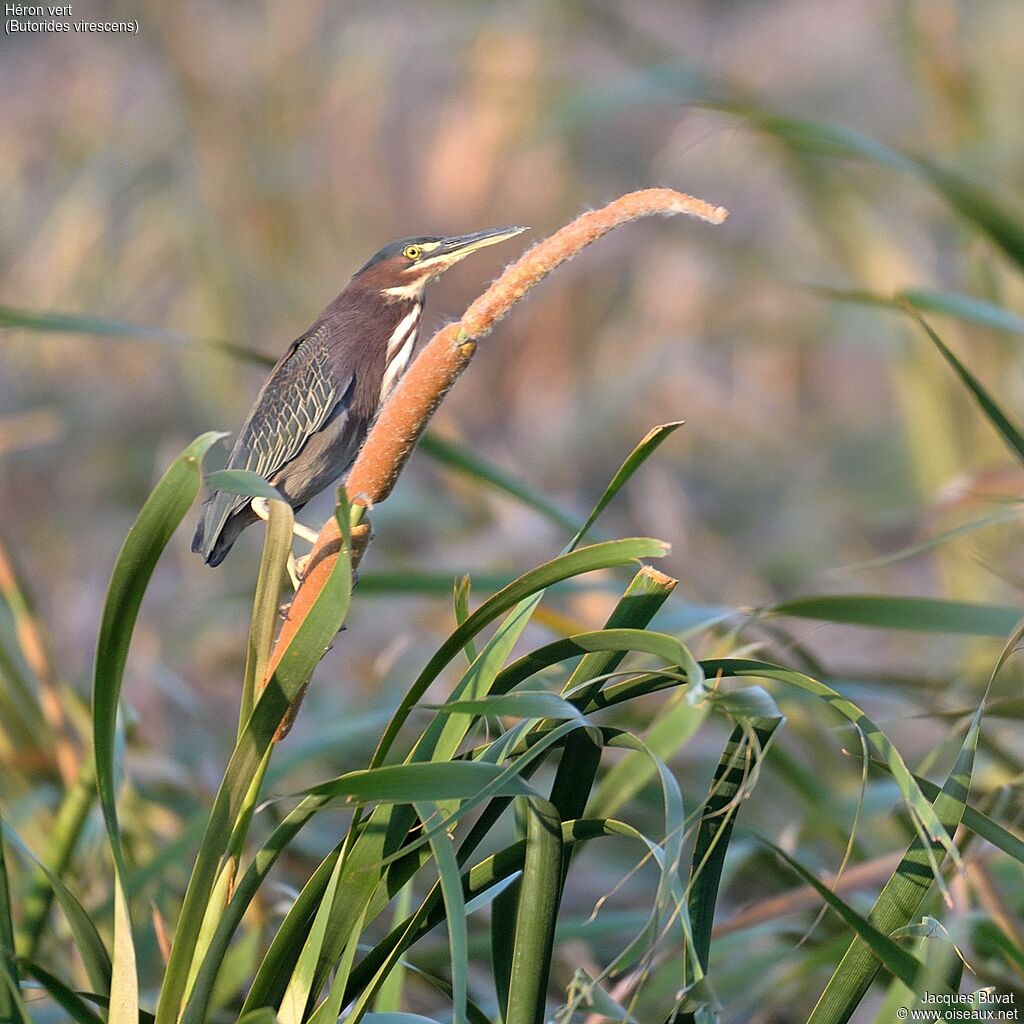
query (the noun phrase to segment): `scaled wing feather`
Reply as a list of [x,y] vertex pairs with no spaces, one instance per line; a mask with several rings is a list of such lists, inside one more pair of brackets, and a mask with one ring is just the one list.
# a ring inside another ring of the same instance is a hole
[[[338,410],[339,403],[351,397],[351,380],[344,381],[340,387],[331,379],[328,346],[329,328],[325,323],[297,340],[278,363],[257,398],[229,456],[226,468],[249,470],[271,482],[284,466],[298,455],[311,436],[321,429]],[[208,557],[229,517],[248,502],[249,498],[218,491],[210,496],[203,519],[201,539],[203,554]]]

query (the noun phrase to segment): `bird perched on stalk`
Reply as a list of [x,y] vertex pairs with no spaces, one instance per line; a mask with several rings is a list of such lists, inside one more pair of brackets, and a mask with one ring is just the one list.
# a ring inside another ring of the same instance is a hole
[[[450,237],[426,236],[398,240],[384,247],[354,275],[345,288],[304,333],[294,340],[265,381],[230,453],[226,468],[248,470],[268,481],[298,511],[314,496],[345,476],[363,443],[375,417],[408,366],[418,333],[426,285],[470,253],[519,234],[526,228],[506,227]],[[191,548],[213,567],[222,561],[242,530],[266,513],[266,502],[215,489],[208,497]],[[312,531],[296,526],[296,532],[307,537]]]

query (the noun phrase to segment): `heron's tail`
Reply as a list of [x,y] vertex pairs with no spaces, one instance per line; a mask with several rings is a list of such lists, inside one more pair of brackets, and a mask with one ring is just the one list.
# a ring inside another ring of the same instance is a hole
[[192,541],[192,551],[201,554],[207,565],[216,566],[221,563],[242,530],[258,518],[246,499],[221,491],[213,491],[204,503],[203,512]]

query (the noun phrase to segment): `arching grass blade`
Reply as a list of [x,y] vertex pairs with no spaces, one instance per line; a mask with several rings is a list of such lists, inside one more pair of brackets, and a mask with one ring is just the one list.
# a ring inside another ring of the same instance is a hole
[[560,528],[575,532],[579,530],[579,522],[542,496],[531,489],[527,484],[485,460],[468,448],[450,439],[441,437],[429,429],[419,440],[417,450],[422,452],[438,463],[489,486],[516,499],[523,505],[536,511]]
[[86,1000],[73,989],[41,965],[31,959],[21,959],[20,962],[26,973],[35,978],[57,1004],[69,1015],[69,1019],[78,1024],[102,1024],[102,1018],[92,1008]]
[[[933,843],[929,856],[918,836],[910,846],[896,870],[883,888],[868,917],[868,921],[887,937],[911,924],[917,915],[931,884],[931,862],[942,857],[941,844]],[[809,1024],[846,1024],[862,1001],[877,973],[879,965],[868,942],[858,935],[849,947],[821,996],[809,1020]],[[934,805],[935,812],[949,835],[953,835],[963,816],[970,785],[980,729],[980,709],[972,723],[955,763]]]
[[150,495],[125,541],[115,565],[102,615],[96,654],[93,693],[93,732],[97,785],[115,866],[115,922],[112,983],[110,997],[110,1024],[137,1024],[139,1011],[135,957],[131,920],[123,883],[125,873],[116,803],[116,744],[117,716],[123,674],[138,610],[158,558],[198,493],[201,479],[201,460],[208,449],[222,434],[210,432],[199,437],[179,455]]
[[1009,419],[999,405],[977,379],[948,347],[924,318],[915,310],[908,307],[907,311],[922,328],[943,357],[951,367],[971,394],[986,417],[1001,436],[1004,442],[1019,461],[1024,462],[1024,437],[1019,430]]

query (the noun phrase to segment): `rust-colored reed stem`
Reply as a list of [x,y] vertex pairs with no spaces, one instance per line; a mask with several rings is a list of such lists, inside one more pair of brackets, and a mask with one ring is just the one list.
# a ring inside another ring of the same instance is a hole
[[[441,328],[425,345],[380,414],[352,468],[346,483],[352,501],[368,507],[386,499],[433,413],[468,364],[479,340],[532,288],[563,263],[615,227],[645,216],[687,214],[718,225],[729,215],[725,209],[670,189],[658,188],[629,193],[598,210],[587,212],[533,247],[505,269],[486,291],[470,304],[460,321]],[[337,558],[341,537],[333,516],[321,528],[306,570],[275,644],[268,668],[268,679],[324,585]],[[369,541],[368,529],[353,537],[353,566],[357,565]]]

